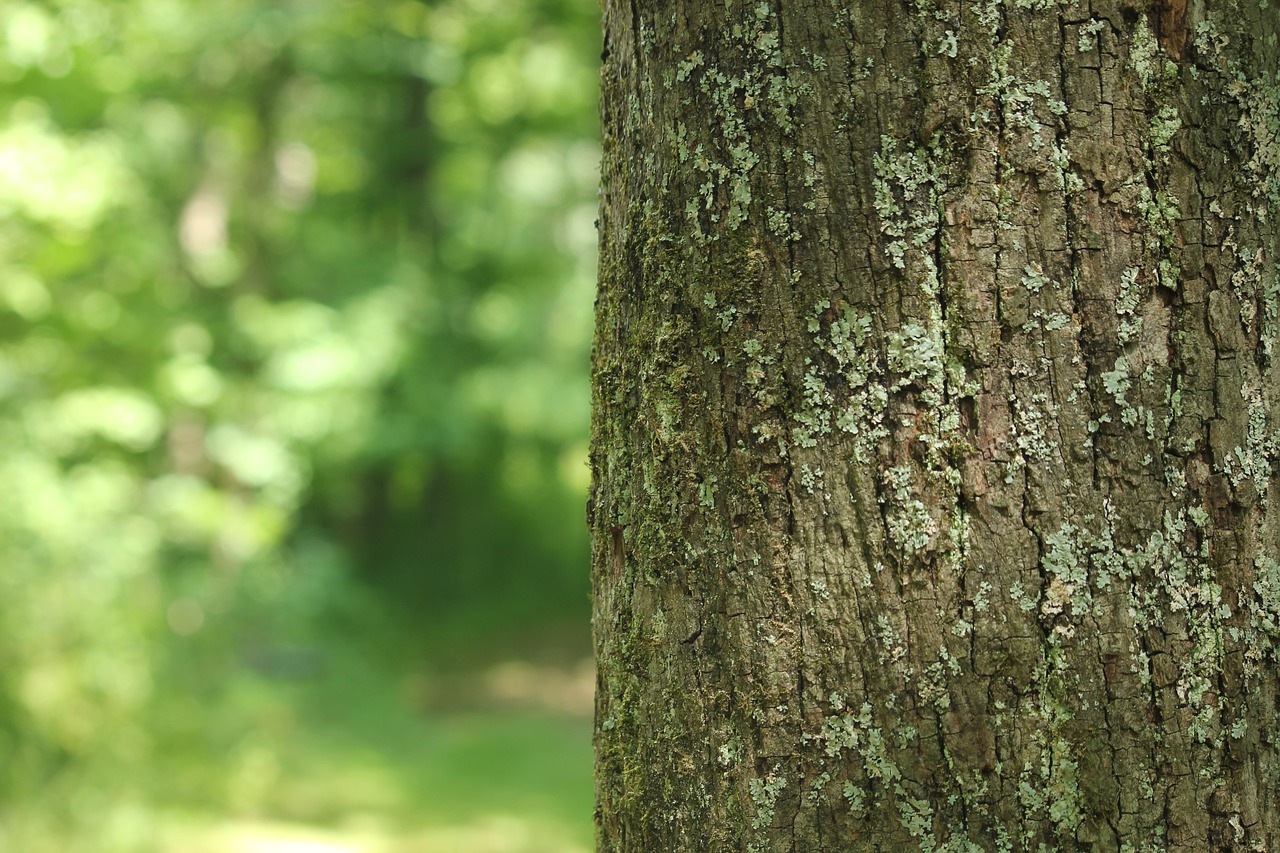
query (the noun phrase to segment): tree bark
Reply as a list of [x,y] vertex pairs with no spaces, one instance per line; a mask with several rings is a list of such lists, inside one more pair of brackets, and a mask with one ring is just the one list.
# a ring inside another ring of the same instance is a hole
[[1280,765],[1276,731],[1280,648],[1280,532],[1275,485],[1280,392],[1274,365],[1280,280],[1280,5],[1274,0],[979,0],[604,2],[604,152],[594,381],[592,530],[597,662],[597,823],[599,851],[1258,851],[1280,849]]

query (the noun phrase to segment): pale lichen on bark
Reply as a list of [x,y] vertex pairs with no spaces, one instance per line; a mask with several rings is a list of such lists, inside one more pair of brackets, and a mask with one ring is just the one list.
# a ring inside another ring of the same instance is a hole
[[1280,75],[1276,11],[1258,0],[1213,5],[1175,0],[793,3],[606,4],[601,290],[597,308],[592,514],[599,670],[597,820],[603,850],[1267,850],[1277,841],[1276,683],[1280,650],[1280,537],[1273,498],[1280,389],[1272,364],[1280,288]]

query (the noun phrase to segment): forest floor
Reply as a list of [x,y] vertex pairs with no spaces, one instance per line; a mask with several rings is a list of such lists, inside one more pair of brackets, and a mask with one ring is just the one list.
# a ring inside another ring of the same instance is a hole
[[513,661],[450,677],[408,677],[393,685],[371,673],[363,684],[348,677],[300,685],[292,696],[263,712],[273,736],[256,750],[250,744],[227,769],[230,801],[243,803],[233,814],[207,814],[188,810],[171,812],[159,849],[167,853],[587,853],[592,849],[591,698],[594,679],[589,661],[569,666],[547,666]]

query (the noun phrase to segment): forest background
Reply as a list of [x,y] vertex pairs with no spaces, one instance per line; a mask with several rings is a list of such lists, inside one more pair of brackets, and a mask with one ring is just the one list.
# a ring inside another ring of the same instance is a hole
[[585,0],[223,0],[9,0],[0,12],[0,618],[0,849],[31,852],[336,853],[587,851],[591,838],[588,556],[583,518],[591,306],[595,270],[598,8]]

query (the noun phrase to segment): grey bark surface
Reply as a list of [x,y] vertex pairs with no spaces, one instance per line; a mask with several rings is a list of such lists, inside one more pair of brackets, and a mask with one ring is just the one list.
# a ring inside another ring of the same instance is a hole
[[1276,730],[1280,647],[1280,533],[1275,486],[1280,405],[1276,368],[1280,238],[1280,5],[1273,0],[1093,0],[604,2],[604,149],[592,452],[594,627],[598,666],[596,823],[599,851],[1267,851],[1280,849],[1280,757]]

